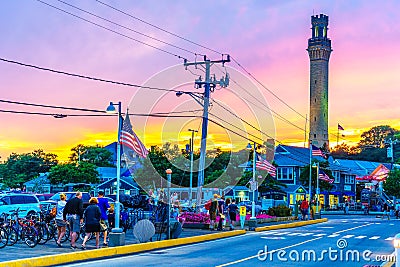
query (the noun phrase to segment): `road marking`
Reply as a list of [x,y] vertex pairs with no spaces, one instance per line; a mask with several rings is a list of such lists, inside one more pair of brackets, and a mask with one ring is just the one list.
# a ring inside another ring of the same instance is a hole
[[[256,255],[248,257],[238,260],[230,262],[223,264],[215,266],[218,267],[222,267],[237,264],[245,261],[250,260],[255,258],[264,256],[267,253],[261,253],[259,252],[264,250],[260,250]],[[316,238],[308,240],[298,243],[281,248],[276,249],[271,251],[268,251],[267,254],[275,253],[275,252],[298,246],[302,245],[306,243],[321,239],[323,237],[320,237]]]
[[382,223],[376,223],[374,224],[380,225]]
[[295,232],[296,233],[292,233],[288,234],[288,236],[292,236],[301,235],[301,233]]
[[314,234],[312,233],[303,233],[298,236],[306,236]]
[[389,225],[393,226],[395,224],[391,223]]
[[350,238],[354,236],[355,235],[346,235],[341,238]]
[[273,235],[284,235],[290,233],[288,232],[282,232],[278,233],[274,233]]
[[317,237],[324,236],[328,234],[316,234],[313,236]]
[[394,239],[394,237],[388,237],[390,238],[386,238],[385,240],[390,241]]
[[347,223],[348,221],[347,220],[343,220],[342,223]]
[[336,237],[340,235],[338,234],[332,234],[327,237]]
[[380,236],[374,236],[368,239],[372,240],[375,240],[380,238]]
[[327,229],[331,229],[335,227],[331,226],[325,226],[323,227],[316,227],[318,228]]
[[368,237],[366,236],[359,236],[355,237],[355,239],[362,239]]
[[359,228],[371,225],[374,223],[369,223],[367,224],[366,224],[359,226],[347,229],[340,231],[335,232],[334,234],[336,234],[348,231]]
[[260,237],[263,239],[269,239],[276,240],[287,239],[284,237]]

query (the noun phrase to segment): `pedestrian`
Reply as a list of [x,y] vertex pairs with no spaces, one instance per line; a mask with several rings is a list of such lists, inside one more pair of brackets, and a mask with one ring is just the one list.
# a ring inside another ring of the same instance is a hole
[[69,200],[68,201],[65,206],[63,212],[63,219],[68,221],[70,229],[70,233],[71,241],[70,245],[71,249],[75,249],[77,248],[76,243],[75,243],[78,237],[78,233],[80,232],[80,225],[83,221],[83,211],[84,213],[82,198],[82,193],[79,191],[77,191],[74,197]]
[[103,247],[107,247],[108,246],[107,239],[108,231],[107,231],[109,227],[107,212],[110,208],[110,206],[107,199],[105,198],[104,197],[104,191],[99,191],[98,194],[98,199],[97,197],[98,204],[97,204],[100,209],[101,213],[100,223],[101,227],[101,232],[103,232],[103,236],[104,238],[103,243]]
[[217,229],[218,231],[222,231],[224,227],[223,222],[225,221],[225,217],[223,213],[224,209],[225,203],[224,197],[220,197],[218,200],[218,211],[219,219]]
[[301,201],[300,207],[302,215],[302,220],[306,220],[306,216],[308,221],[308,214],[309,204],[307,200],[306,201],[306,197],[305,196],[302,202]]
[[94,197],[92,197],[89,201],[89,206],[85,209],[84,213],[85,229],[85,236],[81,247],[84,251],[86,248],[86,243],[89,238],[89,236],[93,233],[95,234],[96,246],[96,248],[99,248],[99,241],[100,225],[101,213],[100,209],[98,205],[98,199]]
[[230,220],[229,215],[228,208],[232,201],[232,199],[230,198],[226,198],[224,208],[223,214],[224,212],[225,219],[223,223],[223,227],[225,227],[227,222],[231,221]]
[[230,230],[234,230],[235,229],[234,224],[236,223],[236,219],[238,210],[238,206],[236,204],[236,200],[234,199],[233,198],[231,204],[229,204],[228,209],[230,224]]
[[349,214],[349,203],[347,200],[344,205],[344,214]]
[[216,217],[219,212],[218,197],[219,197],[218,194],[214,194],[212,199],[211,200],[211,205],[209,210],[210,220],[210,230],[214,230],[216,227],[215,222],[216,224]]
[[56,221],[58,236],[57,234],[57,239],[56,243],[58,247],[62,247],[61,242],[62,238],[65,236],[67,223],[65,222],[67,221],[63,220],[63,211],[66,205],[66,195],[62,193],[60,195],[60,200],[57,202],[56,207],[56,218],[55,216]]
[[385,202],[383,206],[383,214],[382,219],[387,216],[388,220],[390,220],[390,206]]
[[110,209],[108,211],[108,216],[107,214],[109,226],[111,229],[115,227],[115,218],[114,207],[110,207]]

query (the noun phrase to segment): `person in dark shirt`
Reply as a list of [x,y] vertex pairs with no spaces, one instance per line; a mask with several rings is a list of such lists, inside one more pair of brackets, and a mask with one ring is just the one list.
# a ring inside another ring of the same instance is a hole
[[[104,225],[108,228],[109,226],[107,211],[109,210],[110,206],[107,199],[105,198],[104,197],[104,193],[103,191],[99,191],[97,201],[98,199],[98,205],[100,209],[101,213],[101,221],[100,223]],[[107,229],[101,229],[104,235],[103,246],[106,247],[108,246],[107,241]]]
[[86,243],[89,238],[89,236],[93,233],[95,234],[96,242],[96,248],[99,248],[100,225],[101,213],[100,209],[97,204],[98,204],[98,199],[94,197],[92,197],[89,201],[89,205],[84,212],[85,230],[86,234],[83,241],[81,248],[86,250]]
[[235,199],[232,199],[232,203],[228,205],[228,210],[230,221],[230,230],[234,230],[235,229],[233,224],[236,222],[236,218],[238,209],[238,205],[237,207]]
[[77,191],[74,197],[69,200],[68,201],[63,211],[63,219],[69,222],[71,241],[71,249],[75,249],[77,248],[75,243],[77,239],[78,235],[80,231],[80,225],[83,221],[83,214],[84,210],[83,208],[82,193],[79,191]]

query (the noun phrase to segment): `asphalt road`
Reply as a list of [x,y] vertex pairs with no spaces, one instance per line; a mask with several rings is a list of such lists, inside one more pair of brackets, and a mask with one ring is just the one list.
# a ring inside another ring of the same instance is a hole
[[106,259],[67,265],[83,267],[92,266],[220,266],[286,266],[295,264],[296,267],[307,266],[380,266],[383,257],[387,258],[394,251],[392,238],[400,231],[400,220],[384,220],[370,216],[356,216],[329,216],[329,221],[325,223],[294,228],[262,232],[251,232],[244,235],[201,243],[143,253],[116,258]]

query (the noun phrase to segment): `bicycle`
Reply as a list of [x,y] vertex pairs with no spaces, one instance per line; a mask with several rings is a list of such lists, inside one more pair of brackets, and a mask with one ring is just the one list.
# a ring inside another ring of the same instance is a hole
[[[8,241],[7,245],[11,246],[15,244],[18,240],[22,240],[31,248],[35,247],[39,241],[39,233],[35,227],[33,221],[19,218],[19,212],[25,211],[18,208],[15,210],[11,210],[12,214],[5,214],[7,217],[10,216],[10,218],[3,226],[6,230],[8,234]],[[15,216],[15,219],[11,218]]]

